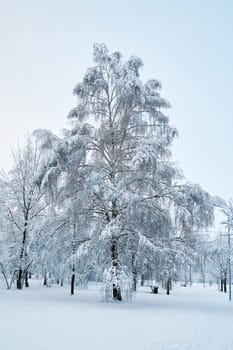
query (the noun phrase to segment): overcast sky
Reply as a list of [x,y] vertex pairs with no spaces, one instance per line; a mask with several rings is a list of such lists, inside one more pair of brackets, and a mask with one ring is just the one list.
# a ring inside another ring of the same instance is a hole
[[92,63],[92,45],[96,42],[105,42],[110,51],[120,50],[126,58],[133,54],[143,58],[144,64],[142,79],[157,78],[163,82],[162,95],[170,101],[172,108],[169,112],[170,123],[179,130],[179,138],[173,147],[174,160],[178,162],[188,180],[200,184],[205,189],[226,199],[233,198],[233,114],[232,110],[233,94],[233,1],[229,0],[190,0],[146,0],[142,1],[134,0],[46,0],[34,1],[18,0],[6,1],[0,0],[0,116],[1,120],[0,139],[0,166],[8,170],[12,164],[10,146],[15,147],[18,141],[22,145],[26,134],[37,128],[48,128],[56,132],[67,126],[67,114],[76,101],[72,94],[73,86],[81,80],[85,71]]

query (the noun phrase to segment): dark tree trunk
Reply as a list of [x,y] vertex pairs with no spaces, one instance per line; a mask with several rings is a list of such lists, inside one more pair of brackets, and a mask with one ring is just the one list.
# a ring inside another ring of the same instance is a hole
[[221,274],[220,283],[220,291],[223,292],[223,288],[224,282],[222,275]]
[[46,286],[47,286],[47,275],[46,268],[44,274],[44,278],[43,285]]
[[132,274],[133,278],[132,289],[135,293],[137,289],[137,269],[135,265],[135,255],[133,252],[132,257]]
[[72,270],[71,285],[71,295],[74,295],[75,281],[75,268],[73,265]]
[[23,272],[22,268],[19,268],[18,270],[17,283],[16,281],[17,289],[22,289],[22,284]]
[[61,287],[63,287],[63,279],[62,277],[60,284]]
[[25,287],[29,287],[29,281],[28,280],[29,276],[29,272],[27,271],[25,274]]
[[141,276],[141,286],[144,286],[145,281],[145,277],[143,273]]
[[168,279],[166,285],[166,294],[169,295],[170,294],[171,286],[171,281],[172,280]]
[[113,285],[113,299],[120,301],[122,301],[121,291],[119,286],[116,286],[114,283]]
[[72,268],[71,285],[71,295],[74,295],[75,283],[75,253],[76,253],[75,249],[75,245],[76,229],[76,225],[74,222],[73,228],[73,232],[72,249]]
[[[111,253],[113,272],[114,270],[113,274],[115,274],[116,279],[117,277],[119,267],[118,263],[118,259],[117,244],[116,240],[113,239],[112,241],[111,248]],[[113,299],[115,300],[122,301],[122,298],[120,286],[117,284],[119,283],[115,284],[114,281],[112,286],[113,288]],[[114,279],[114,276],[113,277]]]
[[17,284],[17,289],[22,289],[23,285],[23,281],[24,275],[22,266],[23,264],[23,259],[25,256],[25,247],[27,232],[27,227],[28,213],[27,211],[25,218],[24,228],[23,235],[22,243],[19,260],[21,265],[19,269],[18,270],[17,281],[16,286]]
[[135,271],[133,271],[133,288],[132,288],[135,293],[137,290],[137,272]]
[[224,275],[223,283],[224,287],[224,293],[227,293],[227,277],[225,272]]

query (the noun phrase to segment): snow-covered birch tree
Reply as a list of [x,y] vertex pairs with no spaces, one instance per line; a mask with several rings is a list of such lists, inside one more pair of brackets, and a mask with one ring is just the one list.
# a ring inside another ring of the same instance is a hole
[[128,271],[136,276],[135,266],[142,247],[147,247],[156,253],[156,242],[160,237],[167,238],[171,237],[173,221],[169,203],[173,203],[176,208],[184,208],[181,215],[177,213],[177,218],[182,216],[190,225],[199,227],[210,224],[214,216],[210,197],[196,185],[175,186],[174,182],[181,178],[180,172],[170,160],[171,153],[170,148],[174,139],[177,134],[177,130],[169,124],[169,119],[164,111],[171,106],[160,94],[161,84],[156,78],[143,83],[140,77],[140,70],[143,65],[141,58],[132,56],[124,62],[119,52],[109,53],[107,47],[103,44],[94,44],[94,59],[95,65],[87,70],[82,82],[76,85],[74,91],[78,101],[77,105],[70,113],[68,117],[74,121],[73,134],[82,127],[86,127],[87,133],[85,141],[85,145],[88,155],[87,159],[89,170],[85,189],[85,196],[89,199],[87,208],[99,222],[97,235],[102,247],[104,241],[108,259],[113,299],[122,300],[122,292],[120,276],[125,263]]
[[36,131],[42,140],[41,147],[47,151],[47,160],[38,173],[38,185],[49,190],[56,207],[56,213],[64,217],[67,225],[75,225],[79,244],[74,246],[79,260],[85,261],[89,267],[94,266],[101,270],[109,290],[105,294],[111,299],[122,300],[124,291],[136,287],[138,270],[144,264],[145,258],[153,265],[159,255],[164,254],[160,261],[171,262],[171,258],[177,248],[177,238],[186,244],[191,238],[194,231],[211,223],[213,219],[213,205],[211,197],[197,185],[177,183],[182,179],[181,172],[171,160],[171,147],[174,139],[177,135],[177,130],[169,124],[169,119],[165,112],[171,105],[161,95],[161,83],[156,79],[151,79],[144,83],[140,78],[140,73],[143,63],[140,58],[132,56],[124,62],[120,52],[109,53],[105,44],[94,44],[94,66],[87,70],[82,81],[75,86],[74,93],[77,98],[77,106],[68,114],[72,124],[71,130],[66,132],[63,139],[59,139],[47,131]]
[[14,166],[12,170],[7,173],[2,173],[1,177],[4,184],[4,206],[5,206],[9,229],[7,234],[13,248],[11,252],[12,256],[14,256],[17,285],[18,290],[22,288],[23,282],[25,279],[27,284],[27,273],[32,263],[32,258],[30,254],[30,245],[32,242],[36,233],[37,228],[41,223],[41,216],[46,205],[43,201],[43,192],[38,187],[35,181],[35,176],[40,160],[40,153],[36,142],[29,138],[26,145],[23,149],[19,149],[13,153],[14,159]]

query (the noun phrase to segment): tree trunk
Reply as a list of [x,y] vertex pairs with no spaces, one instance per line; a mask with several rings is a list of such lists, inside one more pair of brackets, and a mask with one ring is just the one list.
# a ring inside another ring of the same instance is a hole
[[223,276],[221,272],[220,281],[220,291],[223,292],[223,287],[224,283],[223,280]]
[[113,290],[113,299],[115,300],[122,301],[121,289],[117,280],[118,278],[118,268],[119,270],[118,259],[117,244],[116,240],[112,239],[111,250],[112,265],[113,271],[113,282],[112,286]]
[[22,289],[22,284],[23,272],[22,268],[19,268],[18,271],[17,281],[16,286],[17,284],[17,289]]
[[71,295],[74,295],[75,281],[75,245],[76,229],[76,224],[74,223],[73,227],[73,231],[72,248],[72,258],[71,256],[72,262],[72,268],[71,285]]
[[25,274],[25,287],[29,287],[29,283],[28,279],[29,275],[28,270]]
[[145,277],[143,273],[141,276],[141,286],[144,286],[145,281]]
[[72,272],[71,283],[71,295],[74,295],[75,281],[75,268],[73,264],[72,268]]
[[133,252],[132,257],[132,274],[133,278],[132,289],[135,293],[137,289],[137,269],[135,265],[135,255]]
[[22,265],[23,267],[23,259],[25,256],[25,248],[27,232],[27,225],[28,213],[27,211],[25,218],[24,228],[23,235],[22,243],[21,248],[19,259],[20,263],[20,266],[18,270],[17,283],[17,289],[22,289],[23,285],[23,279],[24,275]]
[[169,295],[170,294],[171,286],[171,281],[172,280],[168,279],[166,285],[166,294]]
[[224,274],[223,285],[224,283],[224,293],[227,293],[227,280],[226,271]]
[[44,274],[44,278],[43,285],[46,286],[47,286],[47,272],[45,268]]
[[137,290],[137,272],[135,269],[133,272],[133,288],[132,288],[135,293]]
[[[112,268],[112,272],[113,282],[112,286],[113,290],[113,299],[115,300],[122,301],[122,298],[121,291],[118,279],[119,267],[118,256],[117,243],[117,239],[113,238],[112,237],[111,246],[111,252]],[[113,200],[112,203],[112,217],[114,220],[117,216],[117,207],[116,200]],[[114,180],[114,176],[112,173],[111,178],[113,180]]]

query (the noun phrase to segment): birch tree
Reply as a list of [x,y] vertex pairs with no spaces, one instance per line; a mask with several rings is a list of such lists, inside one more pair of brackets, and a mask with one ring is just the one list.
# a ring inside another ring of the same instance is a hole
[[24,279],[26,283],[28,287],[27,274],[32,263],[32,258],[30,255],[30,245],[36,231],[36,227],[39,223],[39,217],[41,216],[46,205],[43,201],[43,193],[36,184],[35,179],[35,174],[39,166],[40,158],[40,153],[36,143],[31,139],[29,139],[24,149],[17,148],[19,149],[13,153],[14,161],[14,168],[7,173],[2,173],[2,181],[4,182],[5,192],[5,206],[7,213],[8,222],[12,230],[8,232],[8,236],[11,236],[11,243],[13,246],[12,255],[14,255],[17,286],[18,290],[22,288]]
[[213,220],[213,204],[210,196],[197,185],[185,184],[181,172],[171,160],[171,147],[178,131],[170,125],[166,111],[170,106],[169,102],[161,96],[161,83],[156,79],[151,79],[144,83],[140,78],[140,73],[143,63],[140,58],[133,56],[124,61],[120,52],[109,53],[105,44],[95,44],[93,53],[94,65],[86,71],[82,81],[75,86],[74,94],[77,98],[77,104],[68,115],[71,127],[60,141],[48,131],[39,132],[44,140],[42,147],[48,150],[47,164],[41,168],[38,177],[40,186],[52,189],[54,200],[57,204],[57,211],[73,213],[67,216],[77,223],[78,236],[86,238],[76,248],[78,258],[101,269],[108,288],[105,295],[115,300],[121,301],[125,290],[136,288],[138,271],[146,256],[151,266],[161,252],[174,251],[170,241],[178,235],[180,240],[188,240],[197,228],[208,226]]
[[[93,57],[95,65],[87,70],[82,82],[76,85],[74,91],[78,101],[77,106],[70,112],[69,117],[74,123],[73,134],[85,125],[87,132],[85,145],[88,155],[89,172],[84,195],[89,199],[88,208],[99,222],[99,241],[104,240],[108,251],[113,299],[122,300],[120,272],[125,263],[128,267],[128,271],[134,275],[134,285],[136,280],[135,263],[142,246],[158,253],[156,242],[162,237],[170,238],[173,224],[172,214],[169,205],[172,201],[174,207],[183,209],[181,216],[181,210],[176,213],[177,218],[182,218],[199,227],[210,224],[213,218],[213,209],[210,196],[198,186],[189,184],[176,186],[175,181],[181,179],[181,171],[170,161],[171,152],[170,148],[174,139],[177,135],[177,130],[169,124],[169,119],[165,112],[171,105],[160,95],[161,83],[156,79],[151,79],[144,83],[140,78],[140,70],[143,65],[141,58],[132,56],[124,62],[119,52],[109,53],[107,47],[103,44],[95,44]],[[123,250],[127,245],[128,249],[127,255]]]

